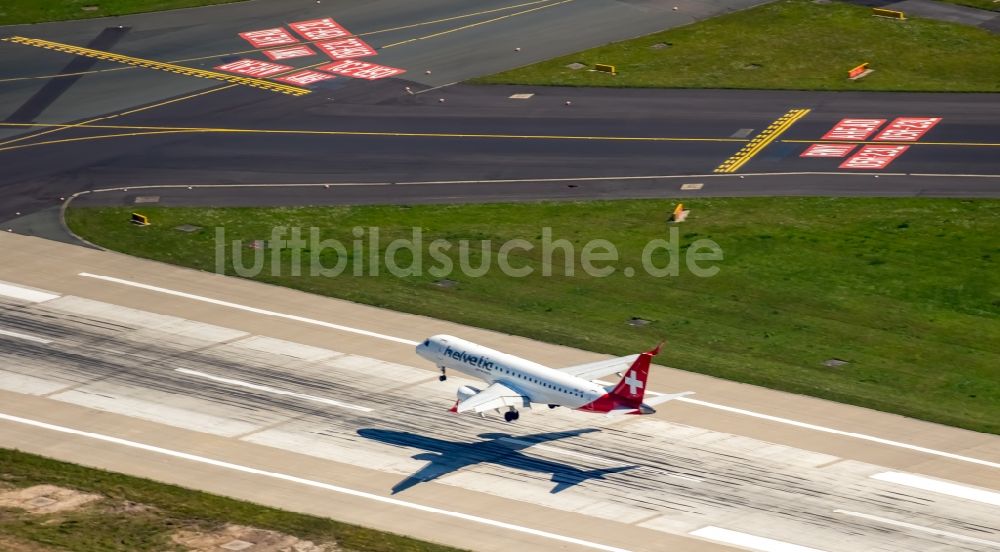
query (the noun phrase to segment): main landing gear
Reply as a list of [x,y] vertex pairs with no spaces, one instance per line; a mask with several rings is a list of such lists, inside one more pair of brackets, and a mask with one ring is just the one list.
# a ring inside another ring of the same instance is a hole
[[438,379],[443,382],[447,380],[446,370],[447,369],[443,366],[440,367],[441,374]]
[[519,419],[519,412],[512,408],[512,409],[504,413],[504,418],[506,422],[512,422]]

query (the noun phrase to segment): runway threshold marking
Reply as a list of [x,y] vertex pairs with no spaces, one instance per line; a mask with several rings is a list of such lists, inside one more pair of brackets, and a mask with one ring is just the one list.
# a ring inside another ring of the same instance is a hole
[[176,372],[206,379],[238,387],[242,387],[277,395],[288,396],[338,407],[365,412],[372,412],[373,409],[361,406],[354,405],[326,398],[284,390],[234,379],[217,376],[194,370],[182,368],[175,368]]
[[941,536],[972,543],[985,545],[1000,549],[1000,542],[992,541],[923,526],[893,519],[866,513],[850,511],[841,509],[835,509],[834,513],[865,519],[889,525],[892,525],[935,535]]
[[[263,315],[277,317],[399,343],[411,346],[415,346],[420,342],[361,329],[309,318],[277,312],[161,287],[110,276],[81,272],[78,276],[96,279],[164,294],[176,296]],[[965,462],[977,464],[1000,469],[1000,463],[960,455],[859,433],[849,432],[719,404],[711,403],[687,397],[680,397],[674,400],[725,411],[821,432],[854,438]],[[651,391],[650,395],[663,395],[660,393]]]
[[295,96],[309,94],[310,90],[298,87],[253,78],[243,77],[151,60],[67,44],[18,36],[0,39],[7,42],[57,51],[108,61],[195,77],[221,81],[248,86]]
[[804,117],[812,110],[809,109],[792,109],[777,119],[747,143],[744,147],[714,170],[715,173],[733,173],[744,165],[761,151],[773,142],[792,126],[795,122]]
[[628,550],[555,533],[456,511],[443,509],[313,480],[279,472],[269,471],[138,442],[103,434],[85,431],[4,413],[0,413],[0,419],[15,423],[118,445],[234,471],[280,480],[414,510],[455,518],[471,522],[607,552],[629,552]]

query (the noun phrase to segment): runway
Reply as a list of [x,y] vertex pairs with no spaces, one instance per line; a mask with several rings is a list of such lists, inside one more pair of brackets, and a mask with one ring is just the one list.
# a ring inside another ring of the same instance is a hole
[[[0,384],[0,443],[64,459],[147,476],[297,510],[323,514],[478,550],[501,550],[515,543],[528,549],[714,550],[734,534],[744,548],[750,537],[797,545],[803,550],[993,550],[1000,546],[1000,474],[1000,438],[657,367],[650,381],[654,391],[697,390],[697,402],[671,403],[654,416],[611,419],[558,409],[527,413],[517,424],[448,414],[460,377],[443,382],[412,353],[412,343],[430,333],[449,332],[556,366],[591,360],[595,355],[508,336],[101,252],[7,234],[0,237],[0,246],[14,254],[0,271],[0,354],[4,359]],[[55,270],[45,259],[64,260]]]

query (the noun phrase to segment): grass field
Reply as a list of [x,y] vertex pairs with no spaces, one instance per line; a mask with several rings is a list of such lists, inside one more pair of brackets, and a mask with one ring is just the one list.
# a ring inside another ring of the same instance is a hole
[[[873,17],[870,9],[834,1],[820,5],[811,0],[781,0],[767,5],[627,41],[612,44],[478,79],[472,82],[510,84],[633,87],[913,91],[970,91],[993,92],[1000,90],[1000,36],[970,26],[919,19],[900,21]],[[616,65],[618,76],[583,69],[573,70],[565,67],[575,61],[591,67],[596,63]],[[867,61],[876,72],[856,82],[847,79],[848,70]],[[657,44],[669,45],[659,49],[651,48]]]
[[[157,552],[167,550],[183,550],[170,542],[170,534],[178,530],[209,530],[230,523],[277,531],[318,543],[337,542],[339,550],[363,552],[447,552],[455,549],[312,516],[289,512],[148,480],[62,462],[9,449],[0,449],[0,488],[21,488],[42,484],[49,484],[101,495],[103,500],[73,512],[34,515],[15,509],[0,509],[0,535],[45,548],[22,547],[13,550],[72,550],[76,552]],[[0,549],[7,549],[1,541]]]
[[942,0],[950,3],[972,7],[987,10],[996,11],[1000,11],[1000,2],[993,0]]
[[234,2],[238,0],[59,0],[4,0],[0,5],[0,25],[7,25],[111,16],[193,7]]
[[[638,201],[447,206],[242,209],[145,208],[154,225],[143,228],[127,225],[129,208],[72,208],[67,215],[71,228],[91,241],[131,254],[206,270],[215,270],[214,227],[225,227],[228,239],[269,239],[272,226],[319,227],[322,238],[340,239],[351,253],[352,227],[380,227],[382,249],[393,238],[409,236],[413,226],[422,228],[424,251],[433,239],[470,240],[474,251],[483,240],[491,240],[494,254],[505,240],[522,237],[537,246],[530,252],[514,251],[511,264],[536,268],[530,277],[513,278],[493,269],[483,277],[447,276],[458,285],[442,288],[429,270],[441,264],[427,259],[421,276],[351,277],[351,265],[341,277],[292,276],[288,267],[293,255],[286,250],[281,258],[284,275],[270,276],[270,251],[259,279],[312,292],[455,321],[605,353],[626,354],[647,348],[664,337],[669,342],[659,362],[683,369],[864,406],[986,432],[1000,433],[1000,249],[1000,200],[751,198],[747,199],[699,199],[692,204],[693,216],[679,229],[682,249],[701,237],[716,240],[726,255],[717,277],[699,278],[683,270],[678,277],[653,278],[643,270],[627,279],[623,267],[641,268],[640,253],[650,239],[667,237],[665,215],[673,205],[665,201]],[[551,227],[553,237],[571,240],[578,252],[592,238],[610,239],[621,255],[610,277],[564,276],[559,254],[553,258],[554,276],[541,276],[541,227]],[[206,228],[192,235],[172,229],[186,223]],[[839,369],[823,366],[831,357],[850,361]],[[640,328],[626,324],[633,316],[653,322]],[[330,267],[335,260],[329,250],[321,259]]]

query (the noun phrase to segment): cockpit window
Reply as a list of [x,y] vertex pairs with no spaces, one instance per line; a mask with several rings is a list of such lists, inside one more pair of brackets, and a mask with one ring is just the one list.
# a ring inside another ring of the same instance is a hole
[[429,339],[424,341],[423,346],[429,346],[430,342]]

